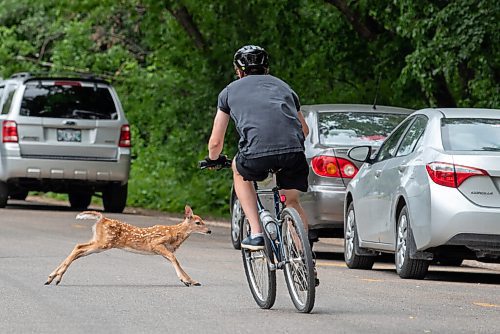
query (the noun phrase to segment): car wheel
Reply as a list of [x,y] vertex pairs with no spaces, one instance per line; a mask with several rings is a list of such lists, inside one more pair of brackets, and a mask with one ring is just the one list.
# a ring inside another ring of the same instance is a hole
[[128,184],[122,185],[118,183],[109,185],[103,192],[102,195],[102,199],[104,211],[114,213],[122,213],[126,205],[127,196],[128,192]]
[[399,216],[398,220],[396,242],[395,257],[396,271],[401,278],[422,279],[426,276],[430,262],[431,261],[410,258],[410,242],[413,238],[410,226],[410,221],[407,207],[404,206]]
[[77,210],[86,210],[90,204],[91,200],[93,194],[90,192],[71,192],[68,194],[68,198],[70,203],[71,208]]
[[6,183],[0,181],[0,208],[4,208],[6,206],[8,198],[8,187]]
[[246,218],[238,198],[234,194],[234,198],[231,213],[231,239],[233,247],[238,250],[241,249],[241,241],[243,238],[243,232],[244,222]]
[[352,201],[348,208],[346,216],[346,221],[344,231],[344,255],[345,261],[348,267],[352,269],[371,269],[375,261],[375,256],[357,255],[356,253],[359,249],[359,240],[357,235],[357,231],[354,207]]

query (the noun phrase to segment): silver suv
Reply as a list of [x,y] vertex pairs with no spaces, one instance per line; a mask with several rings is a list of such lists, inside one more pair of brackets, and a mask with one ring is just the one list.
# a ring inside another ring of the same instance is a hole
[[0,125],[2,129],[0,137],[0,208],[6,206],[8,199],[25,199],[29,191],[67,193],[71,207],[78,210],[87,208],[95,192],[101,192],[104,210],[111,212],[122,212],[126,204],[127,188],[130,166],[131,142],[130,129],[117,94],[110,84],[102,79],[77,77],[49,77],[33,76],[28,73],[19,73],[6,80],[0,80]]

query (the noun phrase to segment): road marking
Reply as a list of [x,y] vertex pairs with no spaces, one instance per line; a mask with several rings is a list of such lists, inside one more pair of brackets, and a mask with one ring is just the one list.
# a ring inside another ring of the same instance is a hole
[[374,279],[365,278],[361,279],[362,281],[375,282],[383,282],[383,280],[379,279]]
[[73,224],[73,227],[78,228],[88,228],[88,225],[77,224]]
[[320,266],[325,266],[342,267],[346,267],[348,266],[344,263],[338,263],[322,262],[319,261],[315,263],[317,264],[315,265]]
[[496,308],[500,308],[500,305],[487,303],[477,302],[475,302],[472,304],[483,307]]

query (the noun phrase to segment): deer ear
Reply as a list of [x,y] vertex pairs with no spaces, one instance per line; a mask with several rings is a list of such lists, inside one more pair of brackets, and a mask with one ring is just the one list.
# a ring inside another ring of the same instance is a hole
[[186,205],[185,208],[185,218],[192,218],[193,214],[193,212],[190,206],[188,205]]

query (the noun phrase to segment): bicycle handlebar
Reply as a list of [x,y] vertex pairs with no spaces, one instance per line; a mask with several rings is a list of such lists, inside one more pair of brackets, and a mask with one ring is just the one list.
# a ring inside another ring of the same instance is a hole
[[198,162],[198,165],[200,169],[207,169],[205,168],[220,170],[218,169],[227,168],[231,168],[232,163],[232,159],[228,159],[226,155],[220,155],[218,159],[214,160],[210,160],[208,157]]

